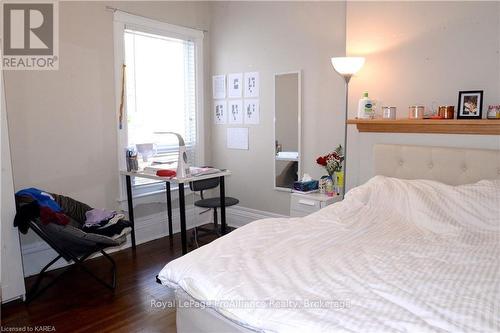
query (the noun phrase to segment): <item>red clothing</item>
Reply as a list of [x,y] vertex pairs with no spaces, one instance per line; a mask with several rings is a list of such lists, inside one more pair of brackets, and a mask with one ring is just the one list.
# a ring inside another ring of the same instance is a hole
[[40,207],[40,218],[42,222],[42,223],[46,224],[51,223],[55,223],[61,225],[67,225],[69,222],[69,218],[64,214],[59,212],[55,212],[51,209],[47,207]]

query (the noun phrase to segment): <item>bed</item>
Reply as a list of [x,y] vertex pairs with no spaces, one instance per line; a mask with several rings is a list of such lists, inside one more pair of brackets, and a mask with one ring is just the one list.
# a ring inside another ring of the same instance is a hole
[[376,145],[374,149],[376,176],[363,185],[349,191],[344,200],[303,218],[266,219],[253,222],[166,265],[159,274],[161,283],[175,290],[177,301],[177,332],[496,332],[500,331],[500,151],[416,146]]

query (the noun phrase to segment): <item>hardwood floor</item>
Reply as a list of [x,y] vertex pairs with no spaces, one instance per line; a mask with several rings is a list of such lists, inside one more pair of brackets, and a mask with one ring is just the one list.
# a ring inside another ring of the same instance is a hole
[[[131,248],[111,254],[117,265],[117,287],[114,294],[80,270],[72,268],[52,287],[28,305],[21,302],[12,302],[2,306],[1,317],[2,332],[8,327],[33,328],[35,332],[37,327],[46,326],[58,333],[63,332],[175,332],[175,309],[156,308],[151,305],[152,301],[164,301],[174,299],[168,288],[155,282],[155,277],[166,263],[181,255],[180,234],[175,234],[172,242],[166,237],[137,246],[135,253]],[[99,257],[89,261],[85,264],[108,282],[110,278],[110,263],[103,258]],[[30,277],[26,282],[28,289],[33,282],[34,278]],[[48,272],[53,277],[64,269]],[[205,243],[211,240],[211,235],[204,238]]]

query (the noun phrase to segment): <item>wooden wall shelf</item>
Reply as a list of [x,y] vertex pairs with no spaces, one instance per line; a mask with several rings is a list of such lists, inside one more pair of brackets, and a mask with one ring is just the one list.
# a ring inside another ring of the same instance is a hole
[[381,119],[366,120],[364,119],[349,119],[347,123],[356,125],[359,132],[374,132],[397,133],[420,133],[455,134],[466,134],[489,135],[500,135],[500,120],[493,119],[469,120],[442,120],[424,119],[420,120],[400,119],[393,120]]

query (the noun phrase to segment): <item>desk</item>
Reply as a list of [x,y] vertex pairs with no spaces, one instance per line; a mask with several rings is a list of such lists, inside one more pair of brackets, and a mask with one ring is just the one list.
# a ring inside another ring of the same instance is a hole
[[131,237],[132,239],[132,247],[135,251],[136,245],[133,200],[132,192],[131,177],[138,177],[151,179],[166,182],[167,212],[169,236],[172,240],[173,235],[172,220],[171,189],[171,183],[178,183],[179,192],[180,225],[181,229],[182,254],[187,254],[187,235],[186,226],[184,185],[194,181],[219,177],[220,182],[219,186],[220,192],[221,206],[220,210],[221,218],[221,232],[223,236],[226,232],[225,189],[225,177],[231,175],[231,171],[225,170],[216,173],[180,179],[174,178],[162,177],[142,172],[136,172],[120,171],[121,175],[125,176],[126,180],[126,185],[129,217],[132,227]]

